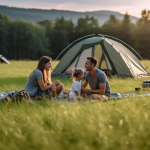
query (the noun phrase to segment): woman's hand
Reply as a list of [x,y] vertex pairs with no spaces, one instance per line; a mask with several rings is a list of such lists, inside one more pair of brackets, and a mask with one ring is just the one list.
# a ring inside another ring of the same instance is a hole
[[38,81],[39,86],[40,88],[43,92],[50,89],[51,88],[55,86],[55,84],[54,83],[49,85],[45,85],[43,78],[39,78]]
[[56,92],[56,86],[53,86],[51,89],[52,92]]

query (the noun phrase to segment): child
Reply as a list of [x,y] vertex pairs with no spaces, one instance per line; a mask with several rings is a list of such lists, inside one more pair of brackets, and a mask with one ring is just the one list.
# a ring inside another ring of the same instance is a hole
[[76,68],[78,69],[74,68],[73,67],[72,74],[73,84],[72,85],[72,89],[65,89],[60,93],[59,97],[63,97],[63,95],[67,95],[65,94],[69,95],[69,98],[72,99],[78,99],[80,97],[81,93],[81,85],[82,87],[81,83],[81,79],[85,78],[84,77],[84,72],[82,68]]

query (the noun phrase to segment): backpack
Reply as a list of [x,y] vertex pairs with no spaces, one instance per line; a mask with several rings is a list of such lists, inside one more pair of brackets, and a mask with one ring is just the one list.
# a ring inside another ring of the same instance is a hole
[[30,102],[30,97],[29,93],[24,90],[20,90],[22,91],[17,92],[12,95],[11,102]]

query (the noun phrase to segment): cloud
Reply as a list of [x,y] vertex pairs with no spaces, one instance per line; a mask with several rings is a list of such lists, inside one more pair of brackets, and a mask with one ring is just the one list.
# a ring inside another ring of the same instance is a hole
[[[132,5],[139,1],[140,0],[131,0],[133,1],[129,0],[122,1],[118,0],[110,0],[112,1],[108,0],[70,0],[72,1],[68,0],[44,0],[40,1],[42,0],[28,0],[24,1],[16,0],[0,0],[0,4],[1,2],[4,3],[16,4],[19,3],[26,4],[31,2],[35,4],[38,3],[43,4],[41,3],[57,5],[62,4],[70,3],[85,4],[90,4],[94,5],[93,4],[97,5],[108,6],[112,5],[117,6],[123,5],[126,6]],[[145,0],[147,1],[149,0]]]

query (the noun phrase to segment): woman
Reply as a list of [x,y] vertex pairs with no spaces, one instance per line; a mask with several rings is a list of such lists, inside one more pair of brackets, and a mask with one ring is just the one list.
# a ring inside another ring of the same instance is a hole
[[54,81],[54,83],[51,82],[51,75],[50,71],[51,65],[51,58],[46,56],[42,56],[39,61],[37,68],[31,73],[25,86],[25,91],[27,91],[31,97],[37,97],[35,96],[44,97],[45,95],[51,97],[51,93],[54,98],[56,92],[57,95],[59,95],[63,88],[63,84],[58,80]]

